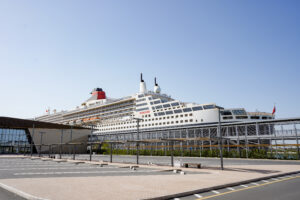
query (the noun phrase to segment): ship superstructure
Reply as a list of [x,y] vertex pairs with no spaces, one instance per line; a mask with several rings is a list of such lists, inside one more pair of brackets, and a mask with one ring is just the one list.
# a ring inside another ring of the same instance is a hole
[[262,120],[273,119],[274,117],[271,113],[259,112],[246,112],[244,108],[225,109],[218,106],[214,103],[205,104],[187,103],[181,102],[161,93],[161,89],[155,78],[154,87],[154,91],[148,91],[144,80],[141,73],[140,84],[140,89],[138,93],[130,96],[118,99],[108,98],[105,92],[100,88],[96,88],[90,93],[93,95],[80,106],[73,110],[49,113],[45,115],[36,118],[35,120],[74,125],[93,126],[95,134],[124,131],[128,130],[136,129],[136,122],[135,118],[141,118],[140,125],[140,129],[159,128],[174,126],[181,126],[197,124],[206,124],[217,123],[219,118],[219,108],[222,122],[233,122],[251,120]]

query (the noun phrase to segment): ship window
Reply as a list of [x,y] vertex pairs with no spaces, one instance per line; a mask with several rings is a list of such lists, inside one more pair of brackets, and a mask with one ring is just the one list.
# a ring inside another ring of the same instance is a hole
[[178,109],[179,110],[174,110],[174,113],[182,113],[182,110]]
[[192,112],[191,114],[190,112],[189,116],[193,116]]
[[160,100],[157,100],[152,103],[157,104],[161,103]]
[[161,103],[169,102],[167,101],[169,100],[165,99],[160,100],[163,102]]
[[185,120],[185,122],[188,122],[188,120]]
[[183,120],[180,120],[180,123],[183,123]]
[[179,103],[177,102],[173,103],[170,104],[173,106],[179,106]]
[[248,119],[248,116],[236,116],[236,119]]
[[163,122],[163,125],[165,125],[165,122]]
[[166,118],[169,119],[169,116]]
[[251,116],[251,119],[259,119],[259,116]]
[[153,102],[150,102],[151,105],[153,105]]
[[162,107],[162,105],[157,106],[154,108],[158,109],[161,109]]
[[163,107],[166,108],[170,107],[172,105],[168,104],[164,104]]
[[221,111],[221,115],[232,115],[231,111],[223,110],[225,111]]
[[193,122],[193,119],[190,119],[190,122]]
[[138,98],[144,97],[144,94],[140,94],[142,95],[138,95]]
[[147,110],[149,110],[149,108],[147,107],[144,108],[136,109],[136,112]]
[[233,114],[236,115],[246,115],[248,114],[244,111],[246,110],[232,110]]
[[225,120],[232,119],[234,118],[231,116],[227,116],[222,118]]
[[154,116],[157,116],[157,113],[154,113]]
[[178,123],[178,121],[175,122]]
[[174,118],[174,116],[171,116],[171,118]]
[[136,102],[141,102],[146,100],[147,99],[144,98],[136,100]]
[[183,117],[183,115],[180,115],[180,117]]
[[185,117],[189,116],[187,115],[189,114],[185,114]]
[[155,123],[155,125],[158,125],[158,123]]
[[262,116],[262,119],[266,119],[268,118],[264,116],[263,118]]
[[190,108],[184,108],[183,111],[185,112],[189,112],[193,110]]
[[139,104],[136,104],[136,107],[143,106],[147,105],[147,103],[143,103]]
[[167,122],[168,125],[170,122]]
[[161,116],[166,114],[163,112],[159,112],[158,115]]
[[172,124],[175,122],[171,121],[171,125]]
[[206,109],[214,109],[215,107],[215,105],[204,105],[203,108]]
[[173,114],[173,111],[166,111],[167,116],[168,115]]
[[162,118],[165,119],[165,117]]

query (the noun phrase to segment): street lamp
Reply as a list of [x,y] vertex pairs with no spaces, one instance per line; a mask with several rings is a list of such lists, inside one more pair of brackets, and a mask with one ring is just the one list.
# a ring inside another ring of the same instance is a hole
[[224,109],[222,107],[216,106],[216,107],[218,110],[218,126],[217,130],[218,130],[217,132],[219,140],[219,144],[220,158],[221,170],[224,170],[223,163],[223,151],[222,153],[223,145],[222,147],[223,143],[223,142],[221,130],[221,114],[220,109]]
[[40,157],[42,149],[42,146],[43,142],[42,144],[43,140],[42,141],[43,137],[43,134],[47,133],[45,132],[40,132],[40,144],[39,153],[39,157]]
[[137,150],[136,157],[137,155],[136,159],[136,163],[139,164],[139,122],[144,120],[141,118],[132,118],[135,119],[137,122],[137,145],[136,143]]

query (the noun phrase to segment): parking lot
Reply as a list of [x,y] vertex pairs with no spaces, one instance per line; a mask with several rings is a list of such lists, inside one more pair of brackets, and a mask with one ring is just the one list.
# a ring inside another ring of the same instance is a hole
[[[47,160],[24,158],[0,158],[0,179],[31,178],[59,177],[73,177],[106,176],[128,176],[151,175],[168,175],[172,174],[177,175],[170,171],[161,169],[139,168],[130,169],[130,167],[123,167],[108,165],[93,164],[81,163],[78,164],[69,162],[58,162],[51,160]],[[188,172],[191,173],[201,173],[199,172]]]
[[[257,159],[251,159],[229,158],[224,158],[224,166],[229,165],[300,165],[300,161],[294,160],[271,160],[263,159],[265,160]],[[174,157],[174,161],[178,160],[184,163],[200,163],[204,167],[216,167],[220,166],[220,158],[196,157]],[[150,163],[158,165],[167,166],[171,166],[171,156],[139,156],[139,163],[144,164],[148,164]],[[136,163],[136,155],[112,155],[112,161],[118,163]],[[92,155],[92,161],[103,161],[110,162],[110,155]],[[76,160],[89,160],[90,155],[86,154],[76,155]],[[68,154],[64,154],[66,155],[62,155],[62,158],[68,159],[72,159],[72,155]]]

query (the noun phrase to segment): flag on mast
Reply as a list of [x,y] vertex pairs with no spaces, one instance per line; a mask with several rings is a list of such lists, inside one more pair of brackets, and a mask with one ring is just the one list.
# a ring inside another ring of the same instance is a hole
[[274,115],[276,111],[276,106],[274,105],[272,113],[272,115]]

